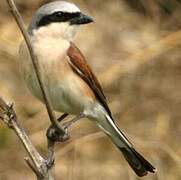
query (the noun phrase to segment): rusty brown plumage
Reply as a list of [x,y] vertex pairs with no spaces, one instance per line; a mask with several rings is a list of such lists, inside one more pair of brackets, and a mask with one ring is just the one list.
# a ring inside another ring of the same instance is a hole
[[70,48],[69,48],[67,53],[70,59],[69,63],[73,70],[87,83],[94,93],[95,94],[99,101],[104,107],[110,116],[112,117],[111,112],[107,104],[107,101],[102,89],[102,88],[99,82],[96,77],[92,71],[90,67],[87,63],[84,56],[78,48],[71,42],[70,44]]

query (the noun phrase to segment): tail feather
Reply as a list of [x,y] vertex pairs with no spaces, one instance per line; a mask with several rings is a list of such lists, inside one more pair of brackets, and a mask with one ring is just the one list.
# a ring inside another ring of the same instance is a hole
[[124,148],[120,148],[118,147],[121,151],[127,161],[136,174],[141,177],[147,175],[149,171],[150,172],[154,173],[155,172],[155,168],[141,155],[133,148],[128,148],[130,149]]
[[147,175],[148,172],[150,172],[154,173],[156,170],[147,160],[134,149],[132,145],[125,136],[119,129],[115,124],[111,117],[107,115],[106,117],[106,121],[99,121],[99,125],[112,140],[114,144],[115,144],[122,153],[124,157],[127,161],[128,163],[137,175],[141,177]]

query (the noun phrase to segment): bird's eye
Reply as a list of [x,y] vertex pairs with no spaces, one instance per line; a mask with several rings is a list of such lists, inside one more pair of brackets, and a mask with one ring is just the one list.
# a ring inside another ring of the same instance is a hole
[[61,12],[56,12],[56,15],[57,17],[61,17],[63,13]]

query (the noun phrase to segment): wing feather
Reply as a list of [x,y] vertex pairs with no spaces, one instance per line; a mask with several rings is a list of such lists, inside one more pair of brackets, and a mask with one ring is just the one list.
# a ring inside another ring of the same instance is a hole
[[102,88],[99,82],[89,66],[86,61],[85,58],[79,49],[71,42],[70,44],[70,48],[68,49],[69,63],[72,68],[74,71],[76,73],[87,83],[94,93],[98,99],[99,101],[104,107],[110,116],[112,116],[111,113],[111,112],[107,104],[107,101],[102,89]]

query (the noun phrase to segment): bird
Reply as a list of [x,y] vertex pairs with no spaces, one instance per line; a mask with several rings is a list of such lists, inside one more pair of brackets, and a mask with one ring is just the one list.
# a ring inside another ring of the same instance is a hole
[[[68,115],[74,115],[77,120],[86,117],[97,125],[112,141],[115,146],[119,149],[130,166],[139,177],[147,175],[149,171],[153,174],[156,170],[151,163],[148,162],[141,154],[137,152],[133,146],[116,124],[114,120],[105,95],[101,86],[97,78],[91,69],[82,53],[77,46],[73,43],[73,39],[81,25],[92,23],[93,19],[89,16],[84,14],[76,5],[70,2],[58,0],[44,4],[34,14],[27,30],[30,37],[34,52],[38,60],[44,83],[46,87],[48,96],[55,111],[62,112]],[[42,102],[44,102],[40,88],[37,79],[26,43],[23,41],[20,46],[19,52],[21,60],[21,69],[23,77],[31,93]]]

